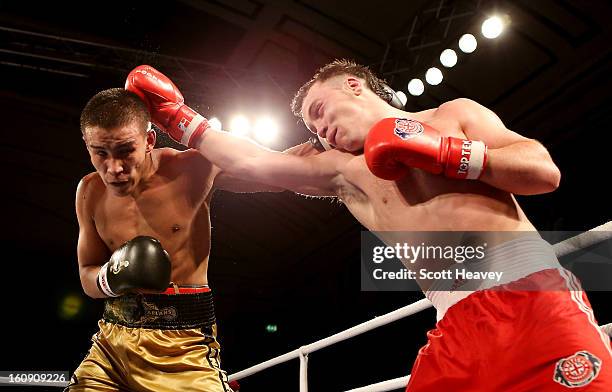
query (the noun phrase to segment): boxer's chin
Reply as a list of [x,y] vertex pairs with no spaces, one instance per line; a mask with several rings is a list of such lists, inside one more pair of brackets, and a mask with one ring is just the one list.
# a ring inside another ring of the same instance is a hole
[[132,187],[132,182],[130,181],[126,181],[124,182],[108,182],[107,186],[115,196],[126,196],[130,194]]
[[342,149],[349,152],[355,152],[359,151],[363,149],[364,143],[354,139],[352,140],[348,140],[345,144],[344,142],[344,146],[340,147]]

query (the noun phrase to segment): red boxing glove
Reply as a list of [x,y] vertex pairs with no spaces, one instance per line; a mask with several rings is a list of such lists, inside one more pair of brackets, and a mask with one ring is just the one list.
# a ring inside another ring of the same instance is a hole
[[192,109],[184,104],[184,98],[172,81],[160,72],[148,65],[140,65],[130,72],[126,80],[125,89],[136,93],[146,104],[149,110],[154,124],[167,133],[176,141],[189,147],[195,147],[195,143],[209,126],[207,119],[200,115]]
[[487,157],[487,146],[482,142],[441,136],[437,130],[423,123],[414,120],[398,118],[388,118],[382,120],[373,126],[365,139],[364,153],[367,165],[371,172],[378,177],[388,180],[397,180],[407,173],[406,167],[418,168],[434,174],[444,173],[446,177],[462,179],[478,179],[481,175],[485,166]]

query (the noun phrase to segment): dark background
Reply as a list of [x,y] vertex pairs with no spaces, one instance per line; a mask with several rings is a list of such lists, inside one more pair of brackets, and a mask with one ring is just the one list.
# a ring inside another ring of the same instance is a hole
[[[89,348],[102,305],[81,292],[75,252],[78,229],[74,212],[74,192],[81,177],[92,170],[78,127],[79,112],[90,97],[102,89],[122,86],[129,70],[142,63],[151,64],[170,76],[186,95],[187,102],[205,115],[215,115],[227,122],[232,113],[272,113],[281,123],[282,134],[272,148],[282,149],[306,140],[309,134],[290,114],[289,103],[293,93],[318,67],[335,58],[347,57],[372,66],[396,89],[406,90],[407,81],[424,73],[445,47],[457,48],[457,38],[470,31],[479,39],[478,49],[471,55],[459,54],[458,66],[444,71],[445,81],[417,98],[409,96],[407,110],[421,110],[458,97],[469,97],[496,111],[510,129],[543,142],[562,171],[561,187],[551,194],[517,198],[538,230],[586,230],[610,220],[609,173],[611,105],[611,4],[607,1],[418,1],[392,0],[384,2],[324,1],[185,0],[158,5],[133,1],[95,3],[0,1],[0,113],[3,120],[0,159],[2,186],[3,315],[2,320],[3,352],[0,369],[39,369],[74,370]],[[420,299],[421,293],[360,292],[359,283],[359,238],[362,228],[339,202],[329,199],[309,199],[289,193],[246,195],[217,192],[212,205],[213,241],[209,278],[215,294],[225,369],[232,373]],[[339,391],[408,374],[419,347],[425,343],[425,331],[434,327],[435,313],[430,310],[310,355],[309,382],[312,391]],[[298,363],[297,359],[241,381],[244,391],[298,390]],[[500,39],[484,40],[479,32],[480,22],[495,11],[508,15],[512,22]],[[589,293],[600,324],[612,321],[608,292]],[[266,324],[278,325],[275,333],[266,332]]]

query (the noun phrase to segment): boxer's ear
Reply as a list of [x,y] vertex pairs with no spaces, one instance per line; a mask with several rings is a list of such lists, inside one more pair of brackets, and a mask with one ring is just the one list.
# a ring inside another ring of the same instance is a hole
[[156,133],[153,128],[149,128],[147,132],[146,139],[146,153],[148,153],[152,151],[155,146],[156,140]]
[[82,135],[82,139],[87,147],[89,146],[88,143],[88,135],[89,131],[87,128],[83,130]]
[[361,80],[353,76],[349,75],[345,80],[345,85],[347,89],[348,89],[356,95],[361,95],[361,94],[363,90],[363,84]]

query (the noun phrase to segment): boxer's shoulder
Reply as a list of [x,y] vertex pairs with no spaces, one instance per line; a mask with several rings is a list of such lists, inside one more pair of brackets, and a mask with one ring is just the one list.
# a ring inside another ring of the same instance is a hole
[[438,106],[438,108],[426,109],[421,111],[415,112],[410,113],[410,114],[409,118],[415,120],[426,123],[430,121],[431,118],[435,116],[439,108]]
[[78,185],[76,194],[78,203],[80,202],[82,206],[86,208],[92,206],[105,193],[106,189],[104,184],[102,180],[97,172],[93,172],[84,176],[80,181]]
[[441,111],[448,110],[456,110],[468,108],[479,107],[480,105],[475,101],[471,99],[462,97],[458,98],[444,102],[437,109],[438,111],[443,110]]
[[179,159],[183,153],[185,153],[190,150],[185,151],[181,151],[176,149],[167,147],[161,148],[155,148],[152,152],[153,158],[159,160],[160,164],[164,164],[171,163]]
[[85,196],[90,196],[94,193],[100,190],[100,188],[106,188],[100,176],[97,172],[91,172],[83,177],[80,181],[77,188],[77,192]]
[[187,177],[198,183],[205,182],[210,178],[215,176],[219,170],[206,158],[198,151],[193,149],[181,151],[170,148],[154,149],[158,155],[159,161],[158,173],[163,173],[170,178]]
[[461,124],[465,122],[465,118],[473,112],[473,109],[477,103],[467,98],[459,98],[444,103],[436,108],[429,109],[414,113],[412,118],[418,121],[425,123],[441,132],[444,136],[451,136],[464,138],[465,136],[462,131]]
[[159,158],[160,165],[195,165],[193,164],[202,165],[213,165],[198,151],[193,149],[189,149],[182,151],[171,148],[159,148],[154,150],[158,154]]
[[440,105],[434,112],[434,116],[441,117],[450,117],[458,119],[464,118],[480,112],[486,109],[481,105],[475,101],[471,99],[467,98],[458,98],[453,100],[448,101]]

